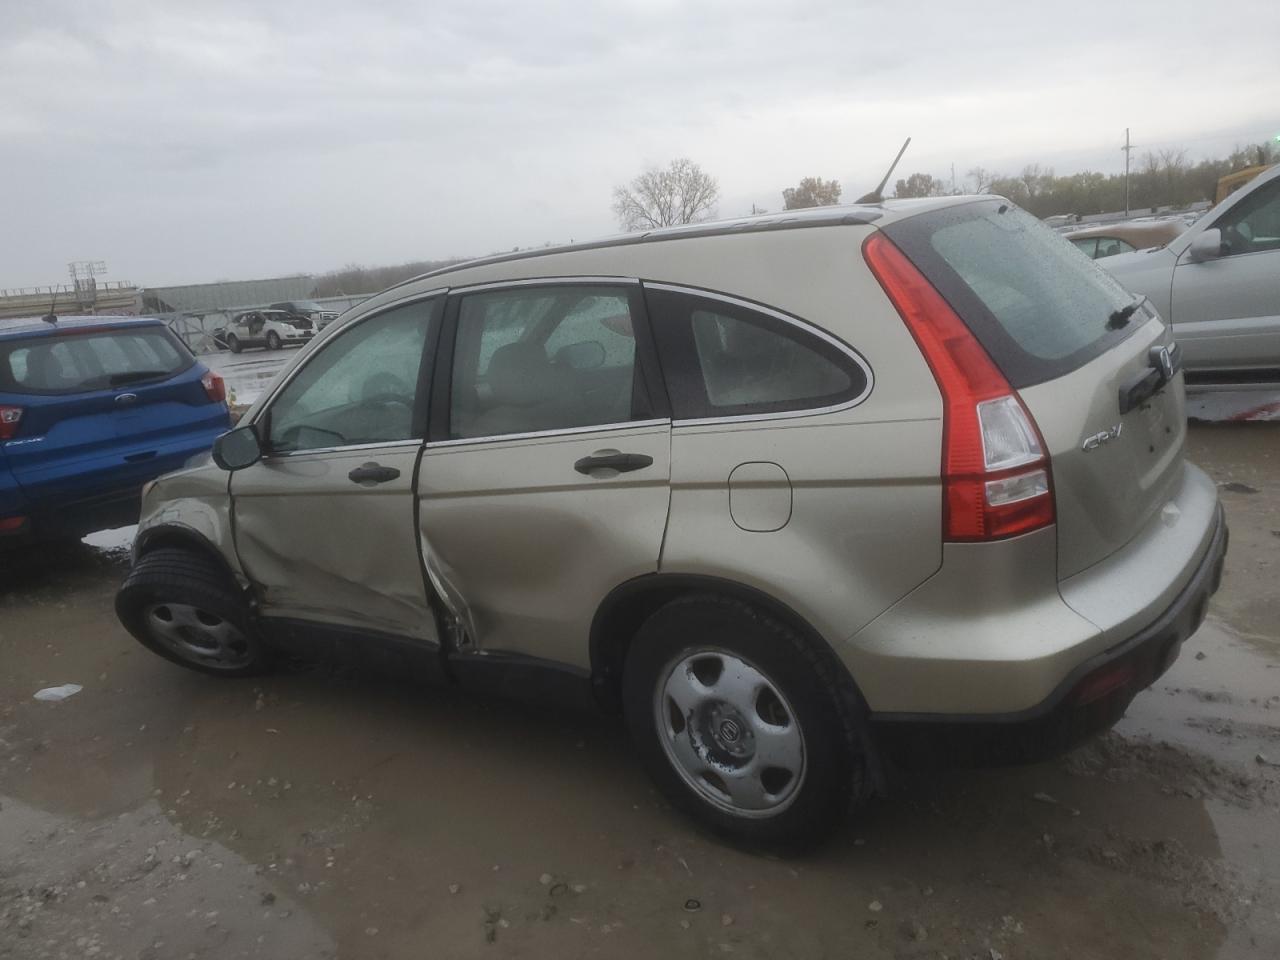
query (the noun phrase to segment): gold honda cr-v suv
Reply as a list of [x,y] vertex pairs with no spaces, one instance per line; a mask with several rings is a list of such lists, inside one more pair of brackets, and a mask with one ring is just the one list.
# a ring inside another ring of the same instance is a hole
[[1162,320],[1066,242],[1007,201],[982,196],[841,207],[660,231],[464,264],[389,289],[342,316],[294,359],[205,462],[163,477],[146,490],[132,570],[116,600],[120,620],[148,648],[185,666],[229,677],[264,671],[281,648],[387,647],[450,682],[621,712],[651,773],[669,798],[720,832],[764,846],[793,847],[816,841],[881,780],[882,757],[902,744],[1007,760],[1045,755],[1110,724],[1169,664],[1200,621],[1220,578],[1227,533],[1213,483],[1184,460],[1184,397],[1179,352]]

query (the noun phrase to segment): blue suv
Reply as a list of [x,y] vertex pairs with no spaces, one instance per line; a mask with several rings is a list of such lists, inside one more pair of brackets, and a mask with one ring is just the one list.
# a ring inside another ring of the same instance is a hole
[[42,319],[0,320],[0,550],[22,542],[80,536],[91,531],[137,522],[142,485],[206,450],[231,424],[223,380],[196,361],[184,344],[160,320],[128,317],[49,317]]

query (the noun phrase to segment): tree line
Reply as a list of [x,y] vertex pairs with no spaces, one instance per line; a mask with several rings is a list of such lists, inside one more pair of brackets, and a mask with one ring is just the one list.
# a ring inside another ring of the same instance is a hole
[[[919,171],[896,181],[896,197],[942,196],[954,193],[995,194],[1006,197],[1040,218],[1063,213],[1085,215],[1118,211],[1125,208],[1125,175],[1087,171],[1059,176],[1053,170],[1033,163],[1014,176],[975,166],[969,171],[963,184],[954,189],[948,181]],[[1166,206],[1181,207],[1214,198],[1219,177],[1254,165],[1280,162],[1280,145],[1269,142],[1234,149],[1228,156],[1190,163],[1183,147],[1144,152],[1131,169],[1129,180],[1129,210],[1140,211]]]
[[[971,169],[961,184],[918,171],[896,181],[894,197],[926,197],[956,194],[995,194],[1009,198],[1038,217],[1066,214],[1089,215],[1125,209],[1125,175],[1087,171],[1058,176],[1053,168],[1030,163],[1014,176],[978,166]],[[1220,177],[1250,166],[1280,162],[1280,144],[1269,142],[1234,149],[1228,156],[1191,163],[1183,147],[1144,152],[1130,170],[1128,208],[1138,212],[1163,206],[1184,207],[1201,200],[1213,200]],[[623,231],[645,230],[703,221],[716,216],[719,193],[718,181],[689,158],[679,158],[664,168],[652,168],[613,190],[613,210]],[[842,191],[839,181],[805,176],[797,186],[782,189],[783,210],[791,210],[839,203]],[[753,206],[752,213],[768,212]]]
[[[1053,169],[1030,163],[1014,176],[977,166],[970,169],[961,185],[918,171],[896,181],[894,197],[946,196],[953,193],[994,194],[1006,197],[1038,217],[1066,214],[1088,215],[1125,209],[1125,176],[1088,171],[1058,176]],[[612,208],[622,230],[630,232],[700,222],[716,216],[720,193],[717,179],[689,158],[677,158],[664,167],[647,169],[627,184],[614,187]],[[1190,163],[1185,148],[1173,148],[1144,152],[1131,170],[1129,181],[1129,209],[1139,212],[1165,206],[1181,207],[1214,197],[1219,178],[1250,166],[1280,162],[1280,144],[1268,142],[1235,149],[1225,157]],[[318,276],[313,296],[324,297],[372,293],[427,272],[462,262],[461,258],[374,267],[351,265]],[[812,176],[780,191],[785,211],[839,203],[843,191],[838,180]],[[753,206],[753,213],[768,212]]]
[[461,262],[466,258],[453,258],[442,260],[415,261],[396,265],[370,267],[353,264],[319,275],[312,296],[318,298],[361,295],[375,293],[414,277]]

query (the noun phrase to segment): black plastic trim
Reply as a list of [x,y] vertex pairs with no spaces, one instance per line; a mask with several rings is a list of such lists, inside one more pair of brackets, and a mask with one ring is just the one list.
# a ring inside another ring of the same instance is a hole
[[594,696],[590,671],[555,661],[512,653],[467,652],[450,654],[447,658],[448,668],[453,679],[465,690],[541,706],[565,708],[578,712],[599,713],[599,705]]
[[1186,385],[1191,386],[1227,386],[1234,385],[1253,386],[1259,384],[1280,384],[1280,367],[1252,368],[1221,370],[1184,370]]
[[398,677],[433,682],[445,682],[447,675],[439,645],[433,642],[401,635],[296,618],[263,616],[257,619],[256,623],[265,640],[274,647],[307,662],[349,662],[358,666],[368,666]]

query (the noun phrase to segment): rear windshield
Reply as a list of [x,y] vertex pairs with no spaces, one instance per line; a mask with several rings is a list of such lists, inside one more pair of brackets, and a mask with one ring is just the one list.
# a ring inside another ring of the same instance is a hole
[[1135,299],[1106,272],[1038,220],[1006,201],[992,200],[967,204],[913,217],[886,226],[885,231],[952,305],[1015,387],[1025,387],[1067,374],[1112,347],[1139,326],[1146,315],[1141,313],[1120,329],[1108,329],[1109,316]]
[[106,330],[33,337],[29,339],[0,340],[0,392],[40,394],[64,394],[100,390],[165,378],[188,368],[193,362],[192,356],[168,330],[158,327]]

